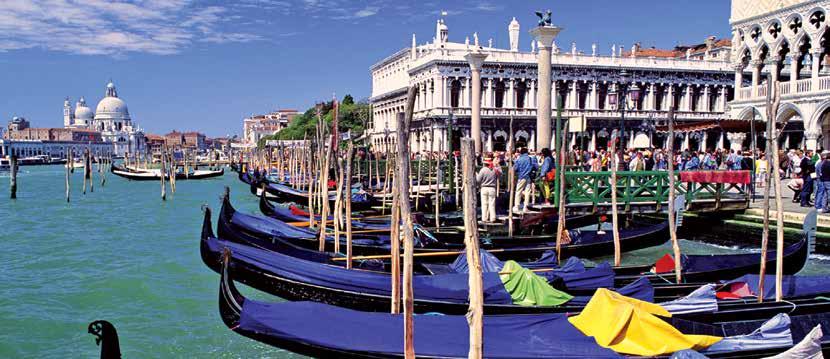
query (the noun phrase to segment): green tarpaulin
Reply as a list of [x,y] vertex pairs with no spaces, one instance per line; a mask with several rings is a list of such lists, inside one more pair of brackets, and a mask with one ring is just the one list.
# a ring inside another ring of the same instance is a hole
[[500,278],[506,290],[510,293],[514,304],[524,306],[557,306],[567,302],[574,297],[562,291],[557,290],[550,286],[545,278],[537,275],[530,270],[522,267],[516,262],[511,260],[506,262],[501,272]]

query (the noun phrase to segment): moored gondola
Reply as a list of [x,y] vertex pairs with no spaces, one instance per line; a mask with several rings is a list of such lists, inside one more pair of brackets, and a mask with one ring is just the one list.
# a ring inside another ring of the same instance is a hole
[[[359,358],[402,357],[401,348],[402,316],[383,313],[365,313],[314,302],[268,303],[249,299],[237,290],[233,282],[238,277],[233,269],[230,252],[224,251],[220,267],[219,310],[221,318],[228,328],[244,336],[297,353],[317,357]],[[540,358],[563,357],[618,358],[623,356],[609,349],[599,346],[596,341],[575,327],[565,314],[536,314],[532,315],[484,316],[484,353],[489,358]],[[792,347],[793,342],[804,339],[816,341],[824,349],[830,348],[829,343],[802,329],[830,324],[830,315],[824,313],[813,315],[780,314],[756,320],[741,318],[726,322],[710,323],[671,318],[670,322],[683,334],[729,336],[718,347],[712,346],[706,356],[717,357],[762,358],[784,352]],[[467,356],[467,324],[464,315],[415,315],[416,353],[419,357],[434,358],[462,358]],[[674,340],[657,335],[640,340]],[[757,335],[742,338],[752,333]]]
[[[141,171],[131,170],[113,164],[110,172],[120,177],[135,181],[159,181],[161,178],[161,173],[158,171]],[[175,178],[178,180],[196,180],[207,179],[217,177],[224,175],[224,169],[217,170],[195,170],[188,174],[182,173],[176,173]],[[169,174],[165,174],[165,178],[170,178]]]

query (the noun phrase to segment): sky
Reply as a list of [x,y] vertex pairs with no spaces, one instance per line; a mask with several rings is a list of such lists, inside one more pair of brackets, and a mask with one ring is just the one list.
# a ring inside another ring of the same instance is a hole
[[729,37],[730,0],[599,0],[513,1],[257,0],[211,1],[193,0],[1,0],[0,5],[0,123],[6,124],[14,116],[25,117],[37,127],[62,127],[63,100],[69,96],[73,104],[83,95],[92,109],[105,94],[105,84],[112,78],[134,121],[150,133],[166,133],[173,130],[198,130],[212,137],[240,133],[243,117],[287,108],[305,110],[316,102],[351,94],[356,99],[366,99],[371,92],[370,65],[409,45],[414,32],[419,44],[432,40],[436,21],[445,10],[450,40],[460,42],[477,31],[483,45],[492,37],[495,47],[508,47],[508,22],[515,16],[521,25],[520,48],[528,52],[531,40],[528,30],[536,24],[535,10],[552,9],[553,23],[564,28],[556,42],[567,49],[573,41],[581,51],[590,53],[592,43],[597,43],[600,54],[610,53],[611,44],[623,44],[627,48],[637,41],[646,47],[670,48],[678,44],[701,43],[708,36]]

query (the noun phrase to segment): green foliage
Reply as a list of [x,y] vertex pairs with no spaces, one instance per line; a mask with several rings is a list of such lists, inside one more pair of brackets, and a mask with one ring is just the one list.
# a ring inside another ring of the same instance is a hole
[[[350,131],[353,139],[362,135],[366,126],[371,119],[371,107],[367,102],[363,101],[356,103],[351,95],[346,95],[340,103],[338,129],[341,134]],[[315,136],[317,123],[316,110],[316,106],[310,108],[303,113],[295,117],[286,128],[271,136],[266,136],[261,139],[258,145],[262,147],[267,140],[301,140],[305,138],[311,138]],[[333,115],[333,103],[329,101],[320,104],[325,123],[330,127]]]

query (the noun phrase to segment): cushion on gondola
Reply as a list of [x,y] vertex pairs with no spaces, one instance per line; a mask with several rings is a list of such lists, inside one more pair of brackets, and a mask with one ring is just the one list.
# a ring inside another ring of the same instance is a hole
[[679,314],[684,314],[704,312],[713,312],[718,310],[718,305],[714,285],[710,284],[702,286],[691,293],[681,298],[667,302],[658,303],[664,308],[674,315]]
[[[785,275],[782,279],[782,293],[784,297],[808,297],[830,293],[830,276],[819,276]],[[758,288],[760,276],[755,274],[748,274],[733,280],[725,282],[727,288],[726,292],[729,292],[738,297],[756,297],[760,294]],[[775,275],[766,275],[763,295],[765,299],[770,299],[775,297],[776,287]],[[734,288],[742,289],[738,291],[731,290]]]
[[292,226],[284,222],[271,218],[260,216],[247,215],[240,212],[235,212],[231,219],[231,223],[252,229],[258,232],[272,235],[284,238],[316,238],[316,233],[312,231]]
[[659,273],[657,274],[673,272],[675,269],[675,262],[673,258],[670,254],[666,254],[655,262],[654,269],[654,273]]
[[579,315],[570,317],[569,321],[586,335],[593,336],[599,345],[612,349],[620,353],[649,356],[670,354],[674,352],[686,349],[700,350],[720,341],[720,337],[700,335],[685,335],[658,316],[667,317],[672,316],[668,311],[659,305],[629,298],[606,289],[598,289],[591,300]]
[[500,276],[506,290],[510,293],[514,304],[524,306],[556,306],[564,304],[574,297],[552,287],[546,279],[534,273],[530,270],[522,267],[516,262],[511,260],[506,262]]
[[295,205],[291,204],[293,205],[289,205],[289,208],[291,212],[293,215],[304,216],[308,216],[310,215],[309,212],[302,210]]
[[793,341],[790,326],[791,322],[790,317],[784,313],[780,313],[766,321],[758,328],[748,334],[724,337],[720,342],[714,344],[701,352],[706,353],[711,353],[732,352],[741,350],[758,349],[773,347],[792,347]]

